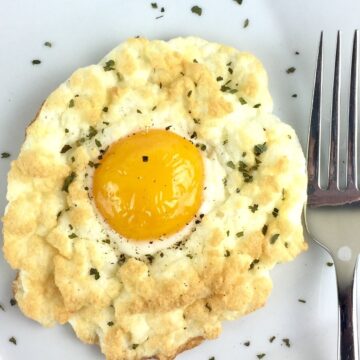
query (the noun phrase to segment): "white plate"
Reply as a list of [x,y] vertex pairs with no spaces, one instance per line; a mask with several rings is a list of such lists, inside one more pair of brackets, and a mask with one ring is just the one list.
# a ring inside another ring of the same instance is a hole
[[[150,1],[98,0],[59,1],[35,0],[0,0],[0,125],[0,152],[7,151],[11,153],[11,159],[0,159],[0,209],[5,207],[6,175],[11,160],[16,157],[24,137],[24,129],[48,94],[78,67],[95,63],[112,48],[127,38],[140,35],[152,38],[168,39],[176,36],[195,35],[253,52],[262,60],[269,73],[271,90],[275,104],[275,113],[295,128],[304,148],[310,108],[311,93],[316,51],[320,30],[326,30],[326,53],[331,59],[336,29],[343,29],[344,49],[350,50],[350,39],[358,23],[360,4],[357,0],[340,1],[268,0],[244,0],[242,6],[233,0],[191,0],[171,1],[159,0],[158,4],[165,7],[164,18],[154,19],[162,13],[150,7]],[[201,359],[206,360],[213,356],[218,360],[239,359],[257,359],[256,354],[267,353],[264,359],[311,360],[336,360],[336,339],[337,313],[334,269],[326,266],[329,256],[316,245],[310,243],[310,249],[293,263],[280,265],[273,270],[274,289],[266,307],[237,321],[224,324],[224,332],[218,340],[207,341],[197,348],[178,356],[180,360]],[[84,345],[76,339],[69,326],[58,326],[52,329],[45,329],[22,315],[16,306],[10,307],[11,283],[15,275],[0,255],[0,303],[5,306],[6,312],[0,311],[0,356],[1,360],[40,359],[77,359],[98,360],[103,358],[96,346]],[[201,17],[191,13],[190,8],[197,4],[204,9]],[[298,70],[289,76],[285,70],[293,65]],[[41,66],[32,66],[31,59],[42,59]],[[17,347],[7,341],[13,335],[18,341]],[[282,338],[290,338],[290,349],[282,343]],[[43,47],[44,41],[52,41],[53,48]],[[251,21],[245,30],[243,24],[247,18]],[[247,339],[252,343],[249,347],[242,345]],[[277,336],[272,344],[267,340],[272,336]],[[306,303],[300,303],[297,299],[305,299]],[[298,98],[290,97],[297,92]]]

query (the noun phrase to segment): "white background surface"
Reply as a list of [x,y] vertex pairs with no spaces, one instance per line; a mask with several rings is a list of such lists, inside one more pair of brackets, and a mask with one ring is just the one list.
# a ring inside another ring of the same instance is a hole
[[[269,73],[271,91],[274,99],[276,114],[295,128],[305,149],[316,51],[320,30],[325,30],[325,55],[332,60],[336,30],[343,30],[344,55],[349,53],[353,30],[359,26],[360,2],[353,0],[291,0],[244,0],[240,7],[234,0],[204,0],[158,1],[159,7],[165,6],[164,18],[155,20],[161,13],[150,6],[151,0],[79,0],[75,1],[19,0],[0,0],[0,152],[7,151],[11,153],[11,159],[0,159],[0,212],[5,207],[6,175],[11,160],[16,157],[23,139],[25,126],[35,115],[42,102],[54,88],[66,79],[76,68],[98,62],[108,51],[127,38],[139,35],[151,38],[168,39],[177,36],[196,35],[211,41],[221,42],[253,53],[262,60]],[[326,266],[329,256],[316,245],[310,243],[309,251],[290,264],[280,265],[273,270],[274,289],[266,307],[237,321],[224,324],[224,332],[218,340],[205,342],[199,347],[179,356],[181,360],[206,360],[213,356],[218,360],[240,359],[245,360],[257,359],[256,354],[267,353],[264,359],[289,360],[336,360],[337,313],[334,269]],[[76,339],[69,326],[58,326],[48,330],[21,315],[17,307],[10,307],[11,283],[15,275],[0,254],[0,302],[6,308],[6,312],[0,311],[0,360],[80,359],[95,360],[104,359],[96,346],[84,345]],[[204,9],[201,17],[191,13],[190,7],[197,4]],[[344,76],[349,74],[348,61],[344,57]],[[293,65],[298,70],[289,76],[285,70]],[[282,345],[282,338],[290,338],[291,348]],[[31,59],[41,59],[41,66],[32,66]],[[18,341],[17,347],[7,341],[13,335]],[[250,21],[248,28],[243,29],[243,22],[248,17]],[[53,48],[43,46],[44,41],[52,41]],[[242,344],[247,339],[252,343],[248,348]],[[268,340],[270,336],[277,336],[272,344]],[[299,94],[297,99],[290,97],[294,93]],[[306,300],[306,304],[298,302],[299,298]]]

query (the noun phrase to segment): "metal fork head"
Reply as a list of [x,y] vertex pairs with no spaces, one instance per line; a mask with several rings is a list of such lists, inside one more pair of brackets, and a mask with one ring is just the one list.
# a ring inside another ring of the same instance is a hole
[[322,89],[323,49],[323,33],[321,33],[315,78],[310,126],[309,131],[307,160],[308,182],[308,206],[314,207],[342,205],[349,204],[360,204],[360,192],[357,185],[357,104],[358,82],[358,31],[356,30],[354,36],[352,57],[350,87],[348,131],[347,166],[346,176],[347,182],[346,188],[342,190],[339,189],[339,140],[340,118],[340,89],[341,45],[340,32],[338,32],[337,39],[333,88],[330,144],[329,149],[328,186],[324,190],[320,185],[320,159],[321,137],[321,111]]

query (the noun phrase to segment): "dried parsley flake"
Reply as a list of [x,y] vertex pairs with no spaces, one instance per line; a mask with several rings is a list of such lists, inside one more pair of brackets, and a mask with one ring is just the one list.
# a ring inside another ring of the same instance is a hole
[[194,6],[191,8],[191,12],[198,15],[199,16],[203,15],[202,14],[202,8],[198,6]]
[[115,61],[111,59],[112,60],[108,60],[105,64],[103,68],[105,70],[103,71],[108,71],[115,70]]
[[68,189],[71,183],[75,180],[76,176],[76,174],[75,172],[71,172],[70,175],[67,176],[64,180],[63,186],[62,187],[62,191],[64,191],[68,193]]
[[60,151],[61,154],[65,153],[72,148],[70,145],[66,144],[67,145],[64,145]]
[[98,280],[100,277],[99,271],[95,268],[91,268],[89,271],[89,275],[94,275],[95,280]]
[[287,69],[286,72],[287,74],[291,74],[295,72],[296,70],[296,68],[295,67],[291,67]]
[[283,343],[288,347],[291,347],[290,340],[288,338],[284,338],[283,340],[282,338]]
[[6,152],[2,152],[1,154],[1,158],[6,158],[10,157],[10,153]]
[[255,155],[258,156],[265,152],[267,150],[267,146],[265,141],[263,144],[259,144],[255,145],[253,150]]
[[275,243],[279,237],[281,235],[279,234],[275,234],[271,236],[270,240],[270,244],[275,244]]

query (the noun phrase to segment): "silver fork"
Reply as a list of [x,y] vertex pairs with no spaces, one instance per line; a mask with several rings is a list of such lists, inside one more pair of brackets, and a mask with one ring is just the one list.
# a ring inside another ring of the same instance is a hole
[[[347,184],[345,189],[339,189],[339,140],[340,118],[340,68],[341,64],[340,45],[340,32],[338,32],[337,39],[334,76],[332,105],[331,128],[328,171],[328,184],[326,188],[320,187],[320,159],[321,125],[322,75],[323,51],[323,33],[321,33],[315,78],[310,126],[309,132],[307,162],[308,178],[308,201],[305,213],[305,223],[309,233],[309,224],[314,212],[310,208],[327,207],[343,207],[360,204],[360,192],[357,186],[357,137],[358,53],[358,31],[356,30],[354,36],[351,69],[348,130],[347,167]],[[347,262],[340,260],[337,255],[340,247],[346,245],[351,245],[351,239],[344,240],[339,238],[332,240],[330,238],[314,239],[330,253],[334,261],[337,281],[339,317],[338,344],[338,360],[353,360],[358,359],[358,347],[356,305],[355,273],[357,262],[357,253]],[[339,223],[332,226],[341,226],[341,221],[335,217],[331,218]],[[359,242],[353,233],[352,242]],[[352,248],[358,249],[358,244]]]

